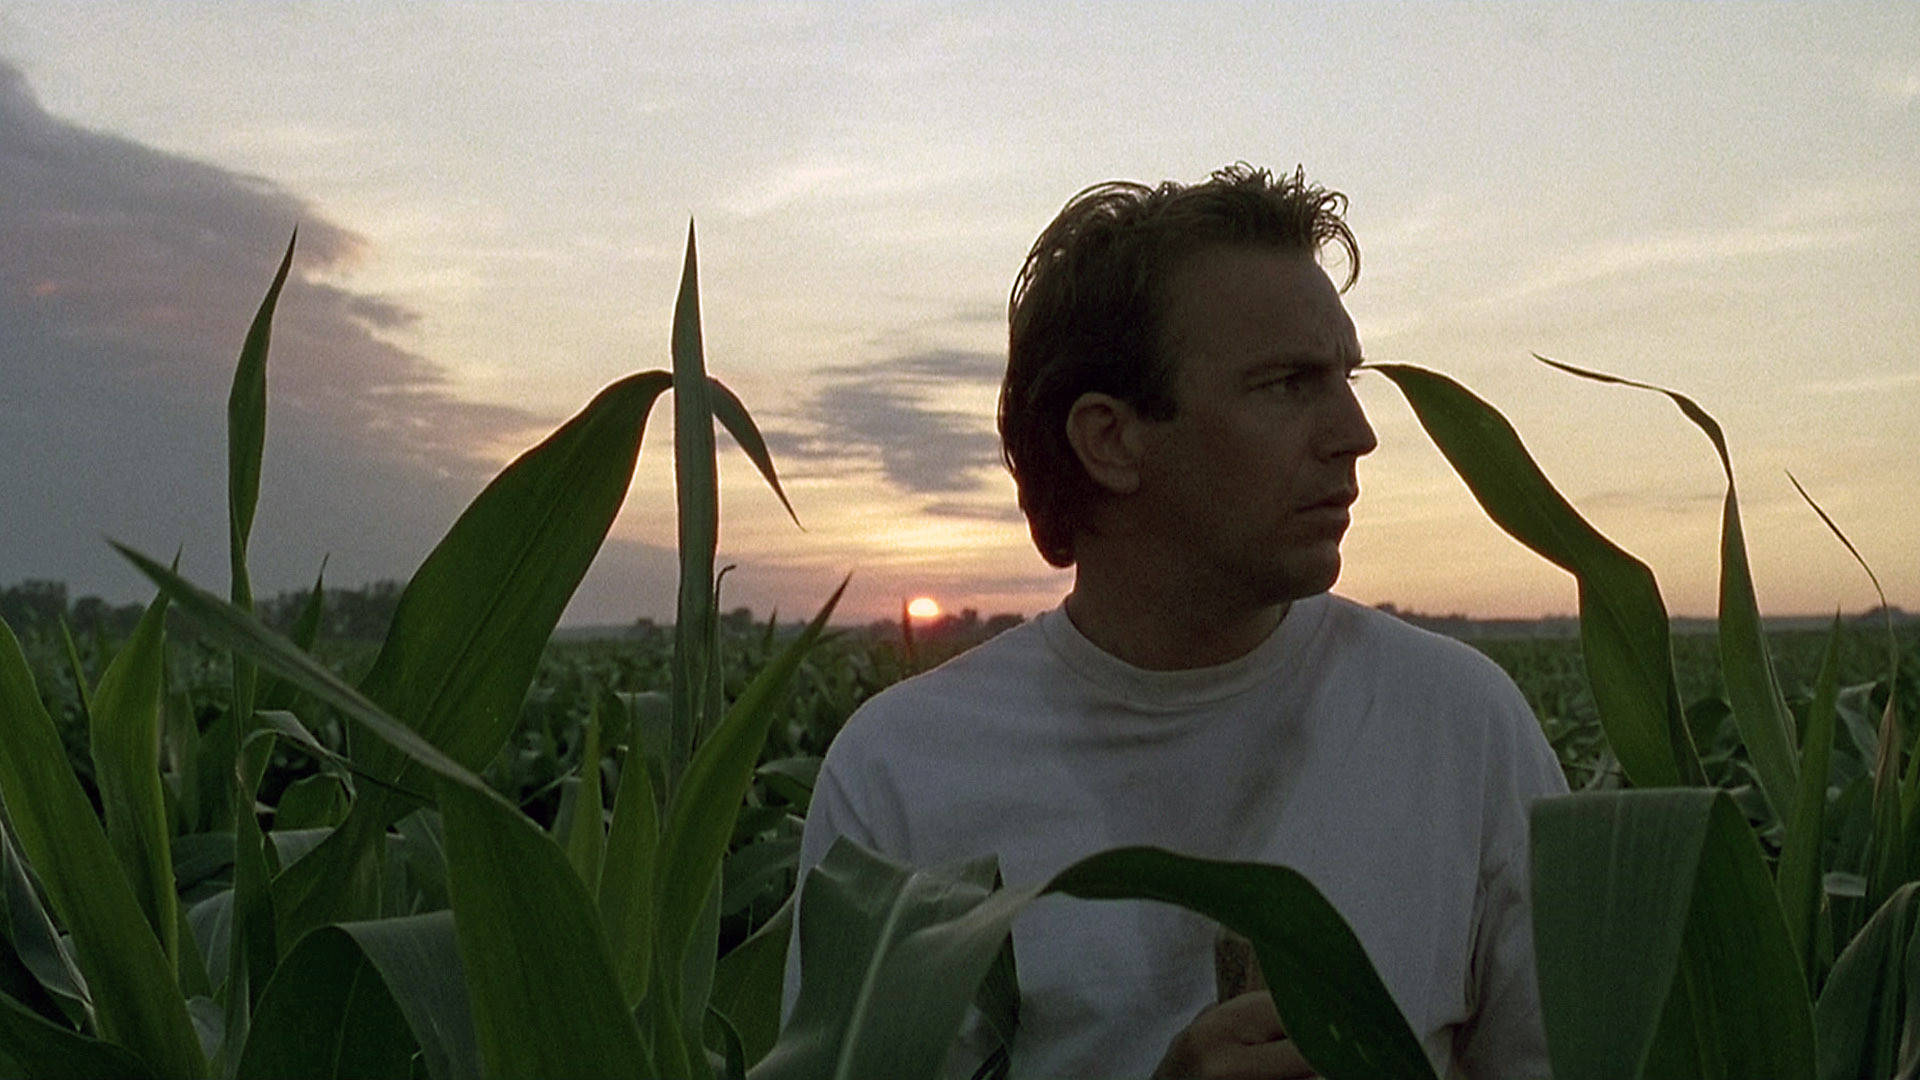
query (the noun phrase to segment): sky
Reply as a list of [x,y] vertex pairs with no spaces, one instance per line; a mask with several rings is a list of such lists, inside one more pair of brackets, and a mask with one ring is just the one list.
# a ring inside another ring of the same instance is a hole
[[[1031,241],[1074,192],[1105,179],[1193,181],[1237,159],[1306,175],[1348,196],[1363,272],[1345,298],[1369,359],[1426,365],[1460,380],[1505,412],[1555,483],[1594,524],[1653,567],[1674,614],[1713,613],[1722,476],[1708,441],[1662,398],[1553,373],[1533,353],[1685,391],[1722,422],[1731,447],[1760,604],[1770,615],[1857,611],[1877,603],[1866,577],[1791,488],[1794,474],[1850,536],[1898,605],[1920,609],[1920,5],[918,4],[0,4],[0,584],[49,577],[123,603],[150,591],[105,538],[168,557],[211,589],[226,582],[224,403],[240,339],[295,225],[299,249],[274,331],[265,469],[251,562],[257,594],[309,586],[324,557],[331,584],[406,578],[489,477],[622,374],[663,366],[688,220],[697,224],[706,358],[765,430],[803,531],[722,437],[723,603],[809,615],[848,571],[847,618],[883,618],[913,595],[986,613],[1044,611],[1072,584],[1031,547],[992,430],[1009,286]],[[1490,525],[1384,377],[1363,375],[1358,390],[1382,443],[1365,461],[1338,593],[1405,609],[1516,617],[1572,612],[1575,583]],[[675,569],[670,408],[650,423],[629,501],[566,618],[573,624],[671,618]]]

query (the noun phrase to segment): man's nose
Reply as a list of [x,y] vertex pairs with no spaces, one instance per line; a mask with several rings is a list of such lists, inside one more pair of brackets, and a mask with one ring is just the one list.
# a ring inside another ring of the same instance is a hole
[[1378,440],[1352,387],[1344,386],[1326,422],[1322,451],[1327,457],[1364,456],[1377,448]]

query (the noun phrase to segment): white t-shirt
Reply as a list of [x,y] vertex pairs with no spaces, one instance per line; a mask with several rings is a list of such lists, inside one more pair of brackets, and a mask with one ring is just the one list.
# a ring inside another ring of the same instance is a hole
[[[904,863],[926,867],[993,854],[1008,885],[1038,884],[1084,856],[1116,846],[1152,845],[1195,856],[1284,864],[1308,877],[1348,920],[1441,1077],[1534,1078],[1548,1075],[1533,966],[1526,829],[1529,801],[1567,790],[1561,770],[1525,700],[1499,667],[1468,647],[1341,598],[1323,595],[1295,602],[1275,634],[1243,658],[1213,668],[1168,672],[1141,670],[1098,649],[1058,607],[870,700],[852,716],[829,750],[812,799],[800,855],[803,875],[842,834]],[[1175,1034],[1214,999],[1213,923],[1170,904],[1045,896],[1020,913],[1012,931],[1023,999],[1012,1061],[1014,1077],[1149,1077]],[[992,1044],[973,1015],[949,1064],[969,1070]],[[798,948],[789,952],[787,1005],[798,989]]]

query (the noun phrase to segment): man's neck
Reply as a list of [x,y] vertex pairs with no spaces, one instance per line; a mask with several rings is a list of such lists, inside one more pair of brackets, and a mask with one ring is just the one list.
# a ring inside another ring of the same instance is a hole
[[1287,613],[1290,603],[1251,608],[1203,608],[1187,598],[1163,596],[1126,588],[1123,583],[1105,581],[1082,570],[1076,574],[1075,587],[1066,599],[1066,611],[1078,631],[1100,649],[1137,667],[1153,670],[1188,670],[1226,663],[1244,656],[1270,637]]

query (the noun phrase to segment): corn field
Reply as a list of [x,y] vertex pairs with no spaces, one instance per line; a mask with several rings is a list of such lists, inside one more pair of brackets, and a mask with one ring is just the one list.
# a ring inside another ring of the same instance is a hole
[[[622,378],[486,486],[407,583],[383,642],[359,651],[319,639],[324,583],[285,636],[255,619],[246,558],[260,484],[272,315],[295,251],[291,244],[240,351],[228,409],[231,592],[213,596],[146,554],[121,548],[159,592],[125,641],[76,640],[61,627],[0,628],[0,1074],[39,1077],[933,1077],[968,1007],[981,1009],[1004,1043],[982,1074],[1003,1073],[1020,1025],[1011,920],[1038,895],[1153,899],[1187,906],[1250,939],[1264,969],[1295,973],[1272,989],[1285,1028],[1323,1077],[1433,1077],[1431,1067],[1346,924],[1307,879],[1284,867],[1206,861],[1148,848],[1105,851],[1044,882],[1003,885],[990,861],[935,879],[844,843],[810,874],[799,942],[808,975],[784,1029],[779,1020],[801,826],[825,746],[858,702],[927,662],[907,643],[827,630],[837,591],[805,625],[740,625],[720,618],[714,421],[723,424],[784,503],[776,468],[745,406],[705,369],[691,231],[666,369]],[[1688,398],[1652,387],[1706,435],[1726,471],[1718,632],[1676,638],[1652,572],[1593,528],[1556,492],[1499,413],[1449,378],[1416,367],[1380,364],[1493,522],[1579,581],[1579,640],[1483,641],[1532,702],[1575,792],[1533,812],[1534,931],[1544,1014],[1556,1078],[1920,1077],[1920,756],[1911,752],[1920,632],[1892,626],[1785,635],[1762,632],[1725,444],[1714,419]],[[681,573],[674,629],[650,641],[553,642],[554,628],[621,508],[651,410],[671,392]],[[1586,380],[1624,381],[1546,361]]]

